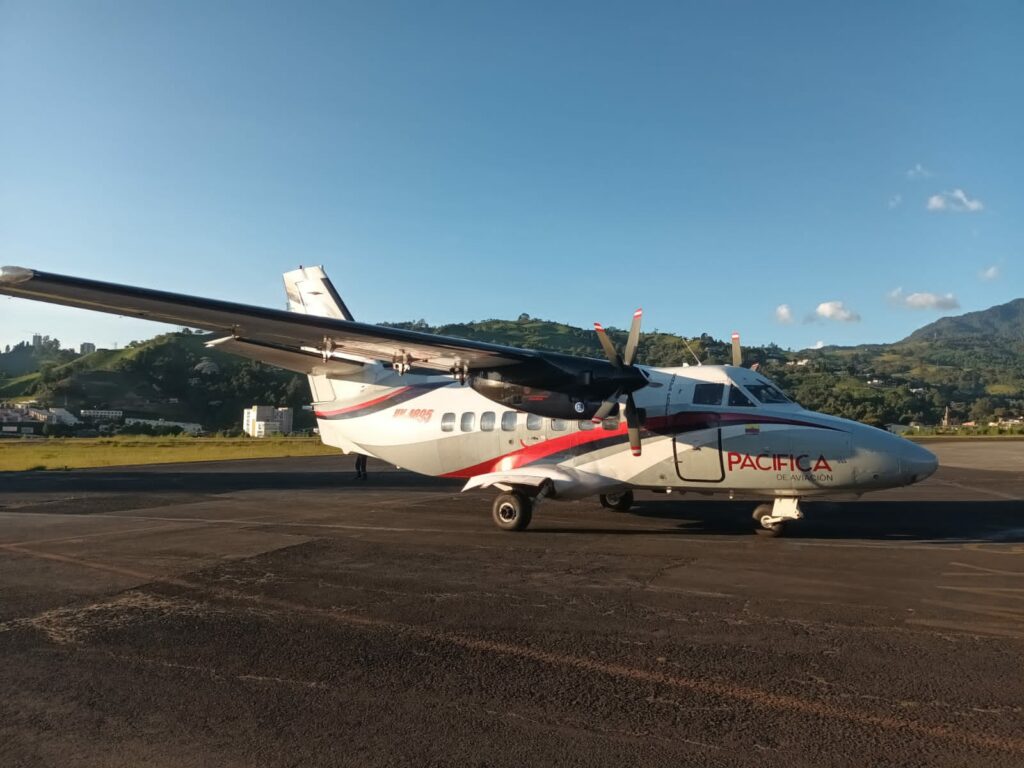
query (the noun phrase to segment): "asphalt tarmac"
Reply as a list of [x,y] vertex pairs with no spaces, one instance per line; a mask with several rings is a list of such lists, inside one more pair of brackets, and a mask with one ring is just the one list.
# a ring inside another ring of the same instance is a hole
[[490,493],[459,494],[459,484],[423,478],[370,463],[370,480],[356,483],[346,456],[0,475],[0,766],[562,766],[1023,766],[1024,745],[1024,442],[939,444],[941,471],[921,485],[850,500],[807,502],[805,519],[780,540],[752,535],[750,502],[641,494],[633,513],[614,513],[591,502],[543,504],[526,533],[502,533],[489,522]]

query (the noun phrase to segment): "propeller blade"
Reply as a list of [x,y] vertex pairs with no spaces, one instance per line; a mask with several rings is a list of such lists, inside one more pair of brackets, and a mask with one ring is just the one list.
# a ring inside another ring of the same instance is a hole
[[628,394],[625,411],[626,415],[628,439],[633,456],[641,456],[640,422],[639,417],[632,394]]
[[621,390],[617,390],[613,396],[605,400],[591,418],[592,422],[599,423],[605,419],[618,404],[618,399],[621,394]]
[[594,326],[602,347],[609,361],[617,368],[622,368],[622,360],[603,327],[600,323],[595,322]]
[[742,366],[742,355],[740,343],[740,336],[738,332],[732,332],[732,365],[738,367]]
[[624,353],[624,364],[627,366],[632,365],[635,355],[639,340],[642,313],[642,309],[638,308],[634,313]]

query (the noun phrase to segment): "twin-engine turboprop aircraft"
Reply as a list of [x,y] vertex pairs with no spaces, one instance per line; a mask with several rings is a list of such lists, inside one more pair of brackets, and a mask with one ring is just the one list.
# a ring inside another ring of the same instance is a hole
[[634,490],[749,494],[771,500],[753,511],[758,532],[777,536],[787,522],[801,518],[799,499],[823,493],[859,493],[916,483],[936,471],[937,458],[927,450],[882,430],[802,408],[756,371],[739,366],[738,342],[734,337],[734,365],[658,368],[634,364],[642,313],[637,309],[622,355],[599,325],[595,326],[607,360],[517,348],[356,322],[321,268],[301,268],[284,275],[290,311],[274,310],[4,266],[0,271],[0,293],[224,333],[208,346],[308,375],[322,442],[345,451],[369,455],[423,474],[468,479],[464,489],[493,487],[500,491],[493,505],[493,522],[507,531],[527,528],[537,501],[598,495],[605,506],[624,511],[632,505]]

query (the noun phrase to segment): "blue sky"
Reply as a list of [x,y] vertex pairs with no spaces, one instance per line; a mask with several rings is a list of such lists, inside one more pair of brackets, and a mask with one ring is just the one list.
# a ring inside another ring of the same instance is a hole
[[[634,307],[645,307],[645,328],[726,338],[736,328],[747,342],[793,347],[895,340],[939,316],[980,309],[1024,295],[1024,151],[1024,5],[1016,2],[796,3],[247,3],[2,1],[0,11],[0,263],[281,307],[280,273],[301,264],[323,264],[359,320],[423,319],[437,323],[529,314],[579,324],[627,325]],[[152,336],[160,326],[5,298],[0,300],[0,346],[42,332],[72,345],[88,339],[104,346]]]

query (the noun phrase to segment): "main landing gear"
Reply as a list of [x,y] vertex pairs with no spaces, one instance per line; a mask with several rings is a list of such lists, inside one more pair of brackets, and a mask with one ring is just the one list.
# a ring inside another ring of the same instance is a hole
[[761,504],[756,507],[753,513],[753,518],[755,522],[755,533],[767,537],[777,537],[783,534],[785,530],[785,526],[789,521],[802,519],[803,515],[799,507],[799,499],[792,497],[776,498],[773,504]]
[[628,511],[634,503],[634,495],[631,489],[623,492],[617,493],[602,494],[599,496],[600,502],[603,507],[622,512]]
[[533,500],[521,492],[513,491],[499,494],[492,505],[492,519],[497,526],[503,530],[510,531],[521,531],[528,527],[532,518]]

